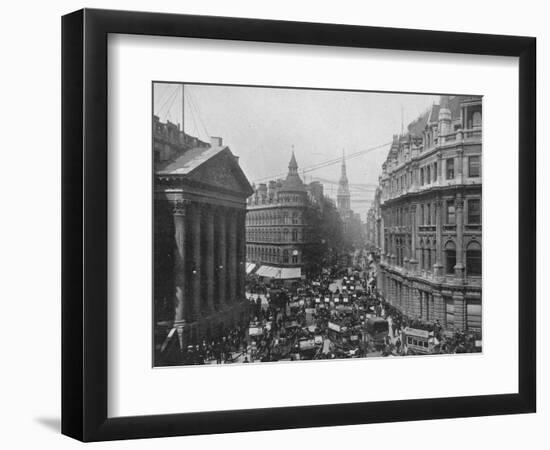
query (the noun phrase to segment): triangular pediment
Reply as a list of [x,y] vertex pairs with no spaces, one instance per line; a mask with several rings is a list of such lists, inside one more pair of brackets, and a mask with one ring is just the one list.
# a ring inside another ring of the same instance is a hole
[[254,192],[248,180],[239,165],[235,157],[227,147],[225,149],[205,161],[189,173],[185,179],[194,181],[204,185],[244,194],[247,198]]

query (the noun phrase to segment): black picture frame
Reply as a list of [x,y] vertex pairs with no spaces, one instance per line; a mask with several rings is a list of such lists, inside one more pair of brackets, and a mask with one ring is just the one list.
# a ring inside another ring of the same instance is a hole
[[[233,18],[84,9],[62,17],[62,433],[83,441],[92,441],[342,425],[536,412],[536,54],[536,38],[529,37],[446,32]],[[519,384],[517,393],[462,397],[256,409],[111,418],[107,418],[107,270],[108,266],[107,231],[107,37],[109,33],[200,38],[349,47],[508,56],[519,58],[519,282]]]

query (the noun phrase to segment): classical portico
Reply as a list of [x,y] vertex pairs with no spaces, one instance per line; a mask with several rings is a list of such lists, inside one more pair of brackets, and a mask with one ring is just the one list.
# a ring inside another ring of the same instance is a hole
[[[227,147],[218,146],[190,150],[175,160],[157,169],[155,179],[155,242],[160,244],[155,250],[155,261],[168,261],[158,265],[165,270],[171,266],[172,274],[158,273],[155,266],[155,307],[163,311],[162,315],[156,314],[156,328],[165,328],[156,338],[156,360],[162,364],[163,355],[169,347],[188,345],[217,335],[227,326],[231,326],[246,313],[247,303],[244,293],[245,275],[245,231],[246,199],[253,191],[236,158]],[[162,308],[162,302],[168,303]]]

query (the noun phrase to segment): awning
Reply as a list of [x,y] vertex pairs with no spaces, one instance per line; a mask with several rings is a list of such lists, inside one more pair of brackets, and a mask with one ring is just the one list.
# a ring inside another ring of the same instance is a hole
[[271,267],[269,266],[260,266],[260,267],[256,272],[256,274],[263,277],[267,277],[270,276],[269,273],[269,269],[271,269]]
[[246,274],[248,274],[252,273],[255,269],[256,268],[256,264],[252,263],[246,263]]
[[301,278],[301,269],[299,268],[283,268],[282,270],[281,268],[280,278],[283,279],[290,279]]
[[301,268],[282,268],[270,266],[260,266],[256,273],[259,276],[272,278],[279,279],[292,279],[301,277]]

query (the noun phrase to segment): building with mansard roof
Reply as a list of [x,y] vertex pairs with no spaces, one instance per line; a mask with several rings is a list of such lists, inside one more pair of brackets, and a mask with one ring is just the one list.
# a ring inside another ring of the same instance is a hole
[[318,182],[313,182],[308,185],[304,184],[298,173],[298,165],[293,151],[286,178],[259,184],[247,203],[246,232],[246,242],[247,266],[249,271],[254,270],[255,274],[261,277],[284,280],[300,279],[304,276],[308,262],[307,257],[307,247],[315,244],[309,217],[313,208],[322,208],[323,186]]
[[448,330],[481,332],[482,276],[482,97],[460,96],[441,96],[440,103],[433,106],[409,125],[405,133],[394,136],[379,182],[380,196],[372,217],[376,221],[375,240],[381,256],[378,287],[387,301],[399,309],[407,316],[429,323],[437,322]]
[[248,302],[245,297],[245,229],[246,199],[254,192],[239,164],[238,159],[219,137],[212,138],[209,144],[185,134],[174,125],[160,123],[156,117],[153,122],[154,178],[154,294],[155,346],[155,365],[181,364],[178,350],[188,345],[215,338],[247,315]]

